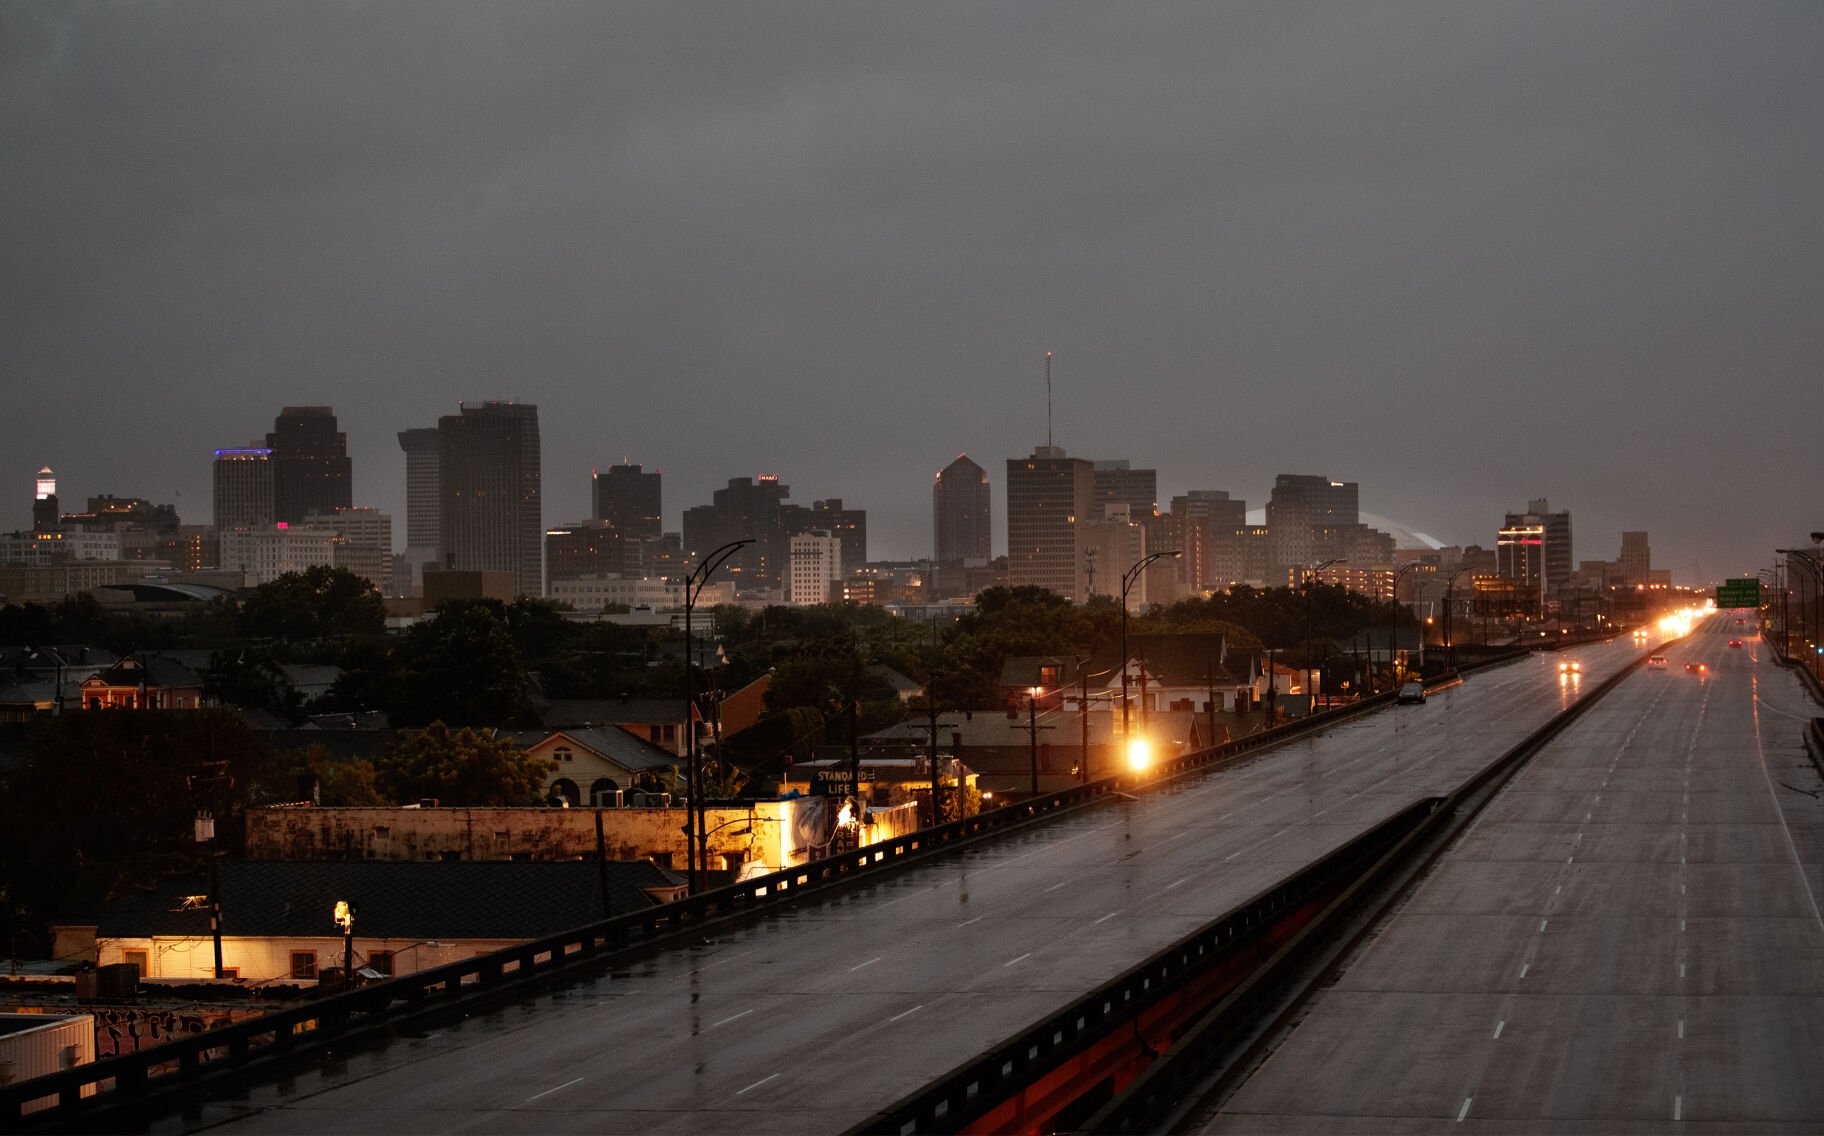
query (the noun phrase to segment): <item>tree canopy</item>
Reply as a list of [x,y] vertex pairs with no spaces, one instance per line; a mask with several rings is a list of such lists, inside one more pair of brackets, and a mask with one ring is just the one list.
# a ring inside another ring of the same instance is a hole
[[378,793],[385,800],[399,804],[432,797],[448,807],[537,806],[542,799],[546,776],[556,768],[554,763],[521,752],[512,740],[467,727],[454,731],[439,720],[422,729],[402,732],[390,741],[375,768]]
[[343,568],[316,566],[297,572],[290,572],[255,588],[242,603],[236,625],[242,636],[282,643],[303,643],[332,638],[376,636],[385,629],[385,606],[379,592],[367,580]]

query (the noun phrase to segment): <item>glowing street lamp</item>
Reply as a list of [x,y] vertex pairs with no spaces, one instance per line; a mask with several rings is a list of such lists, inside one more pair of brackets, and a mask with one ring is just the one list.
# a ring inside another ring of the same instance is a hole
[[352,901],[338,900],[335,905],[333,913],[334,922],[343,930],[345,945],[344,967],[342,973],[343,989],[351,988],[353,926],[357,907]]
[[1126,749],[1126,758],[1129,771],[1135,773],[1142,773],[1148,770],[1152,763],[1152,751],[1150,741],[1144,737],[1128,738]]
[[1121,597],[1121,656],[1120,663],[1122,671],[1122,734],[1125,739],[1129,730],[1128,605],[1129,590],[1146,567],[1155,561],[1167,557],[1182,557],[1182,550],[1167,550],[1144,557],[1131,566],[1122,576]]

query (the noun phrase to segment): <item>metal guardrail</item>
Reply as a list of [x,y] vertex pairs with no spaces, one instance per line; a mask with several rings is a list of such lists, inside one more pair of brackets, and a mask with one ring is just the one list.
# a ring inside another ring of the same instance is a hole
[[[1393,691],[1200,751],[1157,762],[1143,773],[1124,772],[806,864],[493,952],[333,995],[203,1033],[175,1038],[155,1047],[0,1087],[0,1127],[11,1129],[25,1120],[43,1127],[78,1114],[131,1105],[270,1057],[287,1056],[424,1012],[495,994],[508,985],[540,978],[626,948],[657,945],[687,929],[712,921],[755,915],[817,891],[974,844],[1132,792],[1148,784],[1215,769],[1285,741],[1393,703]],[[1521,651],[1461,668],[1465,672],[1511,661],[1527,654]],[[1433,689],[1456,681],[1455,675],[1429,680]]]
[[911,1136],[915,1133],[956,1132],[1102,1038],[1137,1021],[1144,1011],[1210,968],[1262,948],[1267,934],[1283,917],[1312,901],[1341,879],[1357,878],[1429,817],[1444,799],[1434,797],[1418,801],[1284,880],[1260,892],[1206,926],[1176,942],[1011,1039],[978,1056],[850,1129],[849,1133]]
[[1821,776],[1824,776],[1824,718],[1813,717],[1809,720],[1805,733],[1805,743],[1807,752]]
[[1194,1103],[1199,1090],[1210,1083],[1210,1068],[1243,1049],[1260,1022],[1283,997],[1288,983],[1326,947],[1335,947],[1342,928],[1368,911],[1369,916],[1345,949],[1367,932],[1399,896],[1383,890],[1421,849],[1426,849],[1421,868],[1441,854],[1447,842],[1438,837],[1467,823],[1493,795],[1502,781],[1646,662],[1645,654],[1627,664],[1459,786],[1323,912],[1297,933],[1276,955],[1226,997],[1170,1049],[1085,1122],[1080,1131],[1099,1133],[1134,1133],[1164,1130],[1168,1119]]

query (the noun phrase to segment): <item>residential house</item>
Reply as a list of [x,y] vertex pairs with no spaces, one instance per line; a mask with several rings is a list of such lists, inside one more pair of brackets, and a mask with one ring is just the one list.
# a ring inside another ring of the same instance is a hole
[[645,790],[657,793],[681,792],[680,757],[616,725],[564,729],[499,731],[497,736],[509,737],[529,756],[553,762],[555,767],[547,776],[546,797],[567,806],[613,807],[627,802],[628,791]]
[[97,671],[81,683],[81,708],[91,710],[120,709],[197,709],[203,705],[204,680],[196,671],[172,659],[151,653],[124,657],[112,666]]

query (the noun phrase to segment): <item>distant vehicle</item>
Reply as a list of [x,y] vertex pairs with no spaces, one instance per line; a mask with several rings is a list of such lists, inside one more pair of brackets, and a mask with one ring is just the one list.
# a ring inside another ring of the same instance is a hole
[[1669,660],[1663,655],[1656,655],[1650,657],[1647,662],[1647,666],[1651,669],[1667,669]]
[[1743,644],[1742,640],[1738,639],[1731,639],[1728,644],[1730,648],[1741,648]]
[[1560,661],[1558,669],[1561,674],[1581,674],[1581,665],[1579,661],[1572,660],[1570,661]]
[[1707,672],[1707,668],[1706,664],[1700,663],[1686,663],[1684,668],[1687,673],[1691,673],[1702,674]]
[[1396,697],[1397,704],[1416,704],[1426,702],[1426,692],[1424,686],[1418,682],[1408,682],[1401,686]]

